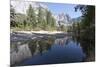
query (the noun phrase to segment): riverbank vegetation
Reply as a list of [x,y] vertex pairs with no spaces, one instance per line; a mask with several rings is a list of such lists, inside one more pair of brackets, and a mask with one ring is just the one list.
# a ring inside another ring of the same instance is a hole
[[80,10],[82,13],[82,18],[81,22],[77,22],[75,26],[75,24],[73,24],[73,29],[72,27],[73,31],[73,32],[75,36],[80,43],[83,49],[83,50],[86,54],[89,59],[89,60],[86,61],[94,61],[95,59],[95,6],[89,6],[79,5],[75,7],[76,12],[78,10]]

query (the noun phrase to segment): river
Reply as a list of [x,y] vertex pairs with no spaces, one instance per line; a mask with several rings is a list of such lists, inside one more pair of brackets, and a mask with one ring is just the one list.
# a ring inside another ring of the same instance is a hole
[[84,53],[83,47],[80,42],[74,39],[73,38],[72,36],[65,34],[56,34],[52,35],[40,34],[31,34],[33,35],[27,34],[11,34],[11,50],[10,54],[11,52],[10,58],[11,56],[11,65],[18,66],[29,65],[33,65],[48,64],[66,63],[79,62],[83,62],[86,58],[87,57],[85,51]]

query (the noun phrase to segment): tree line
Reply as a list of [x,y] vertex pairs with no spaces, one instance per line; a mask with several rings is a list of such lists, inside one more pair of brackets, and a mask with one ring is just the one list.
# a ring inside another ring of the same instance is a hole
[[25,30],[55,30],[56,28],[56,21],[51,12],[48,10],[44,8],[39,5],[39,6],[36,11],[35,8],[33,8],[31,4],[30,4],[27,10],[26,9],[26,14],[16,13],[16,12],[13,6],[11,4],[10,15],[10,21],[11,19],[10,24],[11,28],[13,28]]

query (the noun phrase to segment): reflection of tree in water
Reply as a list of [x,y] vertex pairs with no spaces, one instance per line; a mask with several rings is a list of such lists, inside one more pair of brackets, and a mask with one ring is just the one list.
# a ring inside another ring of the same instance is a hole
[[54,39],[53,38],[49,38],[47,37],[46,39],[42,38],[43,39],[31,40],[29,43],[29,47],[32,53],[32,56],[34,54],[37,49],[42,56],[42,53],[47,51],[51,49],[51,45],[53,44]]
[[33,40],[29,41],[29,47],[31,51],[32,55],[33,55],[36,49],[36,40]]
[[46,38],[48,39],[43,39],[39,41],[39,50],[41,54],[46,51],[51,49],[51,45],[52,45],[54,40],[51,38]]
[[92,39],[89,34],[88,36],[88,33],[84,32],[86,33],[80,35],[80,36],[73,37],[73,41],[74,39],[78,44],[79,42],[81,46],[83,50],[83,51],[86,55],[86,59],[92,55],[93,57],[92,56],[93,59],[92,60],[90,59],[86,61],[94,61],[95,60],[94,56],[95,58],[94,54],[95,56],[95,41],[92,36]]
[[78,36],[72,36],[72,39],[74,43],[75,41],[77,45],[78,45],[80,41],[80,37]]
[[95,6],[91,5],[92,6],[86,5],[79,5],[75,7],[75,11],[80,10],[82,12],[82,16],[83,20],[82,18],[81,21],[77,27],[74,27],[74,31],[80,31],[76,34],[80,36],[80,42],[79,40],[81,47],[82,45],[83,50],[86,55],[88,60],[86,61],[94,61],[95,59]]

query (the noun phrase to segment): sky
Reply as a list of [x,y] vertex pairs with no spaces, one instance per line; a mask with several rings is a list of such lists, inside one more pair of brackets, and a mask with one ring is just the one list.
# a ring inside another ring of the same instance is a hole
[[60,14],[58,13],[63,13],[68,14],[71,18],[75,18],[81,16],[82,15],[81,11],[78,10],[76,13],[74,7],[77,5],[73,4],[68,4],[56,3],[45,3],[43,4],[47,5],[48,9],[55,15]]
[[[55,15],[61,14],[62,13],[67,14],[72,18],[76,18],[82,15],[81,12],[82,11],[78,11],[76,13],[74,7],[77,5],[73,4],[66,4],[62,3],[64,4],[60,3],[49,3],[43,2],[45,3],[41,2],[42,6],[46,7],[47,8]],[[23,10],[25,13],[25,10],[22,9],[25,8],[27,9],[29,4],[32,4],[34,6],[37,4],[34,2],[29,2],[25,1],[27,2],[23,1],[25,2],[21,1],[23,2],[16,1],[12,1],[11,3],[14,7],[15,6],[16,11],[19,12],[23,13]]]

